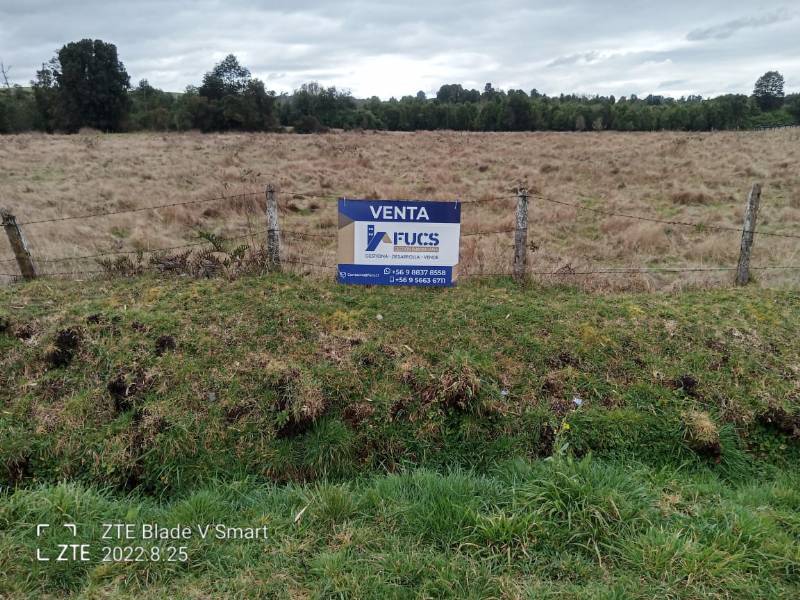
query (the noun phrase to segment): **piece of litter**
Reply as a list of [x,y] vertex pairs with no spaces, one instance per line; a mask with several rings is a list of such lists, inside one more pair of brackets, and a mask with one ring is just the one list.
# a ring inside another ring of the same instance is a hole
[[383,316],[381,314],[377,314],[376,319],[377,317],[377,320],[381,321],[383,320]]
[[505,397],[509,395],[509,390],[507,389],[502,389],[501,392],[501,396]]
[[578,407],[580,407],[583,403],[583,399],[577,396],[576,395],[573,399],[573,403]]
[[295,524],[299,522],[303,515],[310,505],[311,504],[307,504],[303,509],[298,512],[294,518],[294,522]]

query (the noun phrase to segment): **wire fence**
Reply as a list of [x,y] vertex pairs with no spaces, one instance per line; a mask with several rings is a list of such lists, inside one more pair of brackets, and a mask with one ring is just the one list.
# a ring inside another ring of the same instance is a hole
[[[269,229],[264,227],[253,228],[248,217],[248,232],[236,235],[222,236],[207,234],[194,241],[180,244],[130,249],[110,249],[72,256],[33,256],[38,277],[64,277],[81,278],[125,272],[123,260],[137,265],[130,273],[174,271],[164,266],[172,258],[169,253],[194,251],[221,252],[225,244],[248,241],[245,251],[254,251],[265,243]],[[789,239],[800,239],[800,232],[739,228],[717,223],[672,219],[612,210],[556,199],[543,194],[530,194],[535,200],[597,215],[688,228],[700,233],[718,232]],[[138,207],[40,219],[22,220],[14,224],[20,228],[48,225],[55,226],[68,221],[87,221],[115,216],[211,203],[248,201],[250,209],[258,208],[258,217],[253,210],[251,217],[263,219],[264,207],[258,200],[266,197],[263,190]],[[569,263],[554,269],[525,269],[525,275],[533,276],[563,278],[583,276],[618,276],[644,274],[666,274],[726,272],[737,271],[738,266],[707,266],[683,265],[619,267],[605,265],[589,268],[573,268]],[[335,270],[337,265],[324,259],[318,251],[312,258],[299,252],[318,249],[320,244],[331,244],[337,239],[330,220],[327,229],[307,230],[296,227],[280,227],[280,235],[291,240],[314,240],[315,245],[297,248],[295,244],[287,244],[281,263],[314,269]],[[281,190],[276,193],[279,211],[285,216],[301,210],[291,204],[298,199],[333,202],[339,199],[339,195],[323,191],[305,191]],[[462,238],[484,238],[516,233],[517,227],[470,228],[461,233]],[[14,282],[22,277],[14,268],[19,261],[16,256],[2,256],[0,260],[0,278]],[[481,205],[495,202],[519,200],[520,194],[508,194],[460,200],[464,206]],[[757,271],[800,271],[800,264],[766,264],[748,267]],[[512,274],[510,270],[485,271],[466,269],[459,276],[476,277],[508,276]],[[47,268],[53,265],[75,264],[94,260],[93,269],[85,266]]]
[[615,212],[576,204],[548,198],[544,196],[538,195],[534,198],[547,202],[603,215],[676,226],[690,227],[699,230],[726,231],[731,231],[739,233],[748,233],[761,235],[787,238],[800,239],[800,234],[783,233],[760,230],[751,230],[740,228],[710,224],[698,222],[671,220]]

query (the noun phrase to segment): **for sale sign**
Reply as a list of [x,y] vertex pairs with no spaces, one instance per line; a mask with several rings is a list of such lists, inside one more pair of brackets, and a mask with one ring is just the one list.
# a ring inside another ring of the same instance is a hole
[[338,262],[338,282],[348,284],[405,285],[414,286],[452,286],[455,282],[454,271],[459,259],[460,221],[461,202],[378,200],[354,200],[342,198],[339,203]]

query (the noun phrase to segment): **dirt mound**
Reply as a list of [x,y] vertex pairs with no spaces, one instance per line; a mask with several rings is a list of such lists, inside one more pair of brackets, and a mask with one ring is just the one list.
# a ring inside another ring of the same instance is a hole
[[45,361],[53,368],[63,368],[69,366],[73,359],[76,351],[80,345],[82,338],[80,331],[72,328],[68,328],[58,332],[55,340],[53,344],[47,352],[45,356]]

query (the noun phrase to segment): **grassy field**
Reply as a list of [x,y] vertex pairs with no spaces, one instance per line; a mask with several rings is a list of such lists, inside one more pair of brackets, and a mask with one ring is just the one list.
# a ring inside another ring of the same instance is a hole
[[[517,287],[502,279],[471,282],[445,290],[352,288],[290,275],[190,281],[147,277],[82,283],[43,281],[0,291],[0,595],[14,597],[75,594],[85,597],[339,597],[794,598],[800,593],[800,351],[797,345],[800,297],[795,291],[749,289],[657,294],[580,294],[568,287]],[[263,527],[268,539],[241,540],[119,541],[102,539],[104,522]],[[103,561],[103,546],[133,545],[168,553],[184,545],[187,560]],[[49,556],[74,539],[91,544],[90,562],[35,562],[37,548]],[[55,525],[37,539],[36,523]],[[59,525],[76,523],[76,539]]]
[[[40,135],[5,136],[0,147],[0,198],[23,222],[254,192],[257,197],[199,204],[99,218],[30,225],[24,228],[43,272],[71,272],[97,268],[92,260],[48,262],[48,258],[165,247],[195,241],[200,230],[226,236],[252,235],[251,244],[261,240],[264,223],[261,192],[268,181],[278,186],[283,228],[326,235],[322,238],[286,237],[286,254],[292,259],[316,263],[333,263],[336,222],[335,197],[366,197],[482,200],[502,198],[464,207],[463,231],[513,228],[514,190],[522,184],[538,195],[531,206],[530,260],[533,270],[659,267],[731,267],[737,262],[740,235],[735,231],[719,232],[599,215],[547,201],[562,201],[616,212],[673,220],[686,220],[741,228],[744,200],[754,180],[765,184],[759,226],[766,231],[797,233],[792,225],[800,220],[800,175],[791,167],[800,161],[797,131],[683,134],[682,133],[461,133],[446,132],[392,133],[341,133],[308,136],[269,134],[150,134],[50,136]],[[681,290],[728,283],[732,276],[727,271],[653,275],[574,277],[572,282],[590,289],[627,290]],[[462,239],[461,266],[463,273],[506,273],[511,268],[511,234]],[[797,264],[797,240],[760,236],[755,243],[754,265]],[[758,271],[760,284],[771,287],[792,287],[797,285],[797,271]],[[15,268],[5,239],[0,239],[0,273]],[[322,272],[312,267],[297,267],[300,271]],[[299,196],[298,192],[325,196],[321,198]]]
[[[2,590],[8,597],[75,592],[81,597],[180,598],[594,598],[797,598],[799,589],[800,481],[795,474],[731,483],[714,474],[630,466],[595,460],[560,459],[534,464],[522,460],[500,464],[490,476],[461,471],[442,473],[420,470],[363,479],[348,484],[260,485],[244,482],[218,484],[164,504],[147,499],[120,499],[78,485],[64,484],[20,491],[0,503]],[[228,526],[266,527],[267,540],[199,539],[179,542],[103,541],[101,522],[144,524],[224,523]],[[185,547],[188,562],[102,562],[103,546],[157,546],[166,557],[173,547]],[[57,543],[91,543],[92,562],[33,563],[36,547],[51,557],[58,553]],[[36,540],[31,531],[33,523],[78,523],[79,538],[59,532]]]

